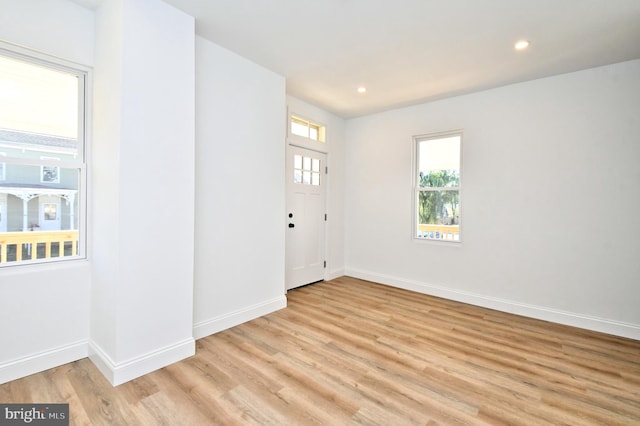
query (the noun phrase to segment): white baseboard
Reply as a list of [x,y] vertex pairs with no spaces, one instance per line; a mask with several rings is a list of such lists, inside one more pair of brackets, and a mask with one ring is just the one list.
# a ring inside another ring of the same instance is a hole
[[335,279],[345,275],[345,272],[343,268],[339,269],[328,271],[325,278],[327,281]]
[[189,338],[174,344],[143,355],[120,363],[116,363],[94,342],[89,342],[89,357],[96,366],[113,386],[119,385],[194,355],[195,353],[195,339]]
[[197,339],[208,336],[273,312],[285,308],[287,304],[286,296],[283,295],[274,299],[270,300],[241,309],[206,320],[195,323],[193,329],[193,336]]
[[345,275],[434,296],[523,316],[605,333],[637,340],[640,340],[640,324],[627,323],[613,320],[559,310],[551,308],[521,303],[443,287],[431,285],[423,282],[410,280],[377,273],[346,268]]
[[88,345],[87,341],[80,341],[74,343],[38,353],[0,364],[0,384],[15,380],[33,374],[68,363],[87,357],[88,351]]

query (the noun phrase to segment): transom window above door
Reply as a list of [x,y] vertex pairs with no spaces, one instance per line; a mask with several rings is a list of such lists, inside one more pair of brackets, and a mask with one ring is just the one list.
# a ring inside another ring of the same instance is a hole
[[299,136],[319,142],[325,142],[325,127],[321,125],[313,123],[309,121],[295,116],[290,116],[290,130],[291,134]]

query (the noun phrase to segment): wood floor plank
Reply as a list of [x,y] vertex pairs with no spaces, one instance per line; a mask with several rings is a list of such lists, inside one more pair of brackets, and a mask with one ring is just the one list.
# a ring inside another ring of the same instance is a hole
[[[70,418],[75,420],[79,415],[76,410],[83,411],[90,420],[92,425],[125,425],[137,420],[137,416],[133,414],[133,407],[127,403],[125,398],[119,396],[116,389],[112,387],[104,377],[84,359],[76,363],[66,376],[75,391],[81,406],[70,406]],[[38,398],[29,402],[39,402]]]
[[69,402],[72,425],[350,425],[454,425],[640,425],[640,342],[632,340],[494,311],[347,277],[343,277],[289,291],[287,308],[197,341],[195,356],[119,386],[112,388],[87,358],[0,386],[0,402]]

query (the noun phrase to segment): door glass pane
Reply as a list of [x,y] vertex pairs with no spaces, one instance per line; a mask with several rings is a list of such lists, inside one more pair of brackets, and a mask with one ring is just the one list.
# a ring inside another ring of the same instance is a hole
[[298,155],[294,155],[294,183],[301,184],[319,186],[320,184],[320,179],[321,161],[316,158]]

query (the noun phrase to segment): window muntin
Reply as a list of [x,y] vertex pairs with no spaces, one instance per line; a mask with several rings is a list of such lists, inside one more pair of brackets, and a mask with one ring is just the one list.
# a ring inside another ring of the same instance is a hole
[[462,134],[459,132],[422,136],[414,138],[416,157],[415,182],[415,205],[414,238],[431,240],[454,241],[460,241],[460,166]]
[[0,174],[0,209],[3,213],[0,235],[0,267],[28,263],[71,259],[84,256],[84,218],[86,168],[84,151],[86,71],[68,67],[60,61],[40,55],[36,58],[0,48],[0,150],[3,154]]
[[295,116],[291,116],[290,123],[290,128],[291,134],[299,136],[320,142],[325,142],[325,127],[318,124],[315,124],[309,121]]
[[294,175],[293,180],[295,184],[299,184],[316,186],[320,186],[320,175],[321,165],[319,159],[295,154],[294,157]]

